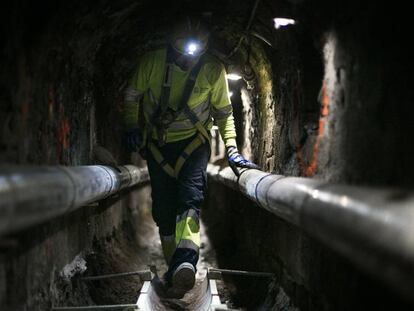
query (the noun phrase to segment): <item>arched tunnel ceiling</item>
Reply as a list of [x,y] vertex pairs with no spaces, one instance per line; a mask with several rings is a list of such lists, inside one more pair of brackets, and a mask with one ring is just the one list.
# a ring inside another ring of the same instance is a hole
[[382,4],[360,3],[360,1],[333,1],[285,0],[274,1],[266,0],[236,1],[232,0],[220,1],[142,1],[125,0],[121,1],[75,1],[67,2],[45,1],[40,3],[21,0],[10,3],[4,3],[2,10],[3,40],[23,36],[23,41],[27,44],[34,43],[39,40],[42,34],[48,31],[59,33],[68,32],[72,29],[102,31],[102,37],[122,33],[126,36],[138,33],[143,37],[151,33],[155,37],[158,32],[168,31],[177,16],[185,14],[203,14],[208,17],[214,29],[222,27],[226,22],[238,23],[241,29],[248,24],[253,9],[257,3],[257,9],[253,26],[270,31],[273,27],[272,18],[279,16],[296,18],[304,27],[314,31],[320,31],[325,30],[335,24],[345,26],[360,18],[361,26],[369,22],[372,26],[372,30],[378,29],[378,35],[387,35],[387,33],[404,30],[409,24],[403,8]]
[[[124,0],[120,1],[73,1],[67,2],[45,1],[40,3],[21,0],[3,4],[2,15],[2,39],[9,44],[9,49],[4,51],[4,60],[16,58],[16,49],[25,54],[29,50],[38,48],[41,43],[52,46],[57,43],[72,45],[75,51],[91,49],[98,53],[107,47],[113,53],[119,56],[147,48],[164,40],[165,35],[178,16],[185,14],[204,14],[215,32],[234,25],[238,35],[243,33],[254,13],[254,18],[251,28],[272,42],[274,38],[273,17],[289,17],[297,19],[299,27],[312,35],[316,44],[319,44],[323,33],[333,27],[340,29],[360,23],[362,29],[379,40],[393,40],[394,44],[405,46],[404,35],[409,28],[409,21],[403,8],[381,4],[362,3],[358,1],[335,1],[283,0],[275,1],[265,0],[237,1],[233,0],[219,1],[143,1]],[[235,47],[229,42],[221,40],[214,45],[225,53]],[[257,4],[257,11],[253,11]],[[77,42],[71,42],[76,38]]]
[[[42,40],[52,39],[54,41],[64,37],[76,36],[80,40],[79,47],[85,49],[99,37],[101,43],[116,37],[119,41],[118,52],[136,47],[132,43],[141,47],[164,39],[164,36],[178,17],[186,14],[191,15],[196,14],[205,16],[205,20],[209,22],[213,32],[221,29],[229,24],[234,25],[241,33],[249,23],[253,21],[252,28],[258,29],[266,38],[273,28],[272,18],[277,15],[286,16],[294,16],[295,7],[298,5],[293,2],[261,0],[257,1],[236,1],[232,0],[222,1],[142,1],[125,0],[123,1],[79,1],[63,2],[47,1],[40,3],[35,3],[27,1],[16,1],[6,6],[2,11],[4,15],[2,19],[4,40],[17,42],[21,40],[27,48],[35,46]],[[81,36],[92,38],[91,42],[82,42]],[[231,46],[219,46],[221,50],[231,49]],[[257,5],[257,11],[253,10]]]

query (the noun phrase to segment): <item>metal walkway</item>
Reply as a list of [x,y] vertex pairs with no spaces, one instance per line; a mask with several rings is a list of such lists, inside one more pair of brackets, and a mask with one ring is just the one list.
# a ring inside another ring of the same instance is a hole
[[[107,305],[64,307],[52,307],[52,311],[69,311],[92,310],[120,310],[127,311],[134,310],[157,311],[177,310],[200,311],[210,311],[229,310],[226,305],[221,303],[220,297],[217,288],[216,279],[221,278],[221,271],[228,274],[230,270],[209,269],[206,275],[203,279],[197,279],[196,283],[193,289],[187,293],[182,299],[173,299],[166,297],[162,284],[158,276],[152,272],[151,270],[127,272],[123,273],[86,277],[82,278],[83,281],[91,281],[105,279],[138,275],[143,283],[136,304],[130,304]],[[238,271],[239,275],[248,272]]]
[[197,281],[193,289],[187,293],[182,299],[171,299],[166,297],[161,287],[156,286],[159,281],[156,276],[152,281],[145,281],[140,293],[140,295],[137,302],[138,310],[182,310],[197,310],[201,311],[208,310],[228,310],[226,305],[221,303],[216,284],[216,280],[209,277],[209,273],[205,278]]

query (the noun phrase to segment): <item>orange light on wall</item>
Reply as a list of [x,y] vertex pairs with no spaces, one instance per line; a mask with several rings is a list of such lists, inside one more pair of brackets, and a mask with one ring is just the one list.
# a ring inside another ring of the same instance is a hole
[[317,137],[312,149],[311,157],[309,162],[306,161],[304,154],[303,146],[299,146],[297,153],[297,160],[304,176],[309,177],[313,176],[317,170],[318,158],[319,148],[320,142],[325,133],[325,126],[327,117],[329,113],[329,98],[326,91],[326,85],[324,80],[321,90],[320,97],[321,108],[320,109],[319,124]]

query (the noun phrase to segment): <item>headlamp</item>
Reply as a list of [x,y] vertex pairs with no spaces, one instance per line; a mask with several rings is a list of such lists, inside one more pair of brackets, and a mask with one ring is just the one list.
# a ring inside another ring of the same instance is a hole
[[193,56],[198,54],[199,46],[199,44],[197,42],[191,41],[186,44],[185,49],[186,54]]

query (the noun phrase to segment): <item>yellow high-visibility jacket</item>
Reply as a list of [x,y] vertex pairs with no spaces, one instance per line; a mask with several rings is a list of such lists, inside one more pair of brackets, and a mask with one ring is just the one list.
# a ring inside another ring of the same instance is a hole
[[[189,100],[188,105],[207,129],[210,130],[213,124],[212,117],[216,122],[226,147],[236,146],[236,135],[232,108],[230,100],[224,66],[212,56],[203,55],[200,60],[202,64]],[[126,90],[123,111],[124,123],[127,128],[136,128],[138,121],[138,103],[142,97],[143,110],[146,124],[150,123],[151,117],[154,113],[159,103],[164,75],[167,50],[165,48],[149,52],[142,57],[136,70]],[[173,142],[185,139],[194,135],[198,131],[182,112],[169,126],[166,132],[166,142]],[[177,66],[173,64],[172,79],[168,106],[175,111],[181,99],[186,81],[191,72],[182,70]],[[156,131],[152,132],[152,137],[157,139]]]

